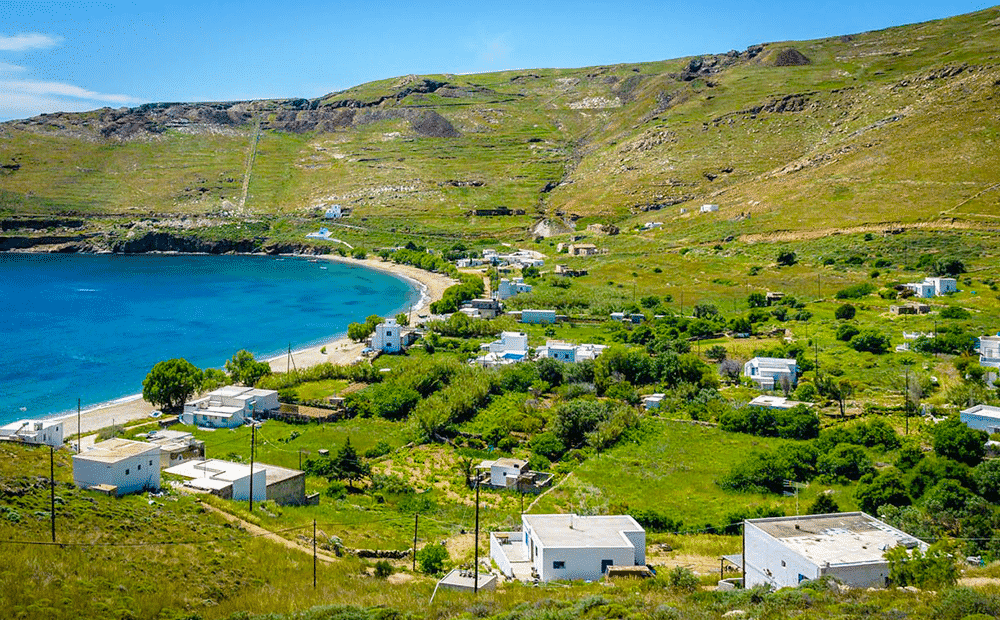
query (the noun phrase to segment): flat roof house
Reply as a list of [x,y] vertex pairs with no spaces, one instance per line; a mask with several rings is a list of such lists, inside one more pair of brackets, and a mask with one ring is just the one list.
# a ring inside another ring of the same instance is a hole
[[829,514],[744,520],[744,543],[745,587],[768,585],[776,588],[797,586],[800,582],[829,575],[852,587],[880,587],[885,586],[889,568],[883,554],[891,548],[901,545],[907,548],[919,547],[923,551],[927,550],[926,543],[863,512]]
[[154,430],[147,434],[147,442],[160,446],[160,465],[161,469],[173,466],[188,460],[204,458],[205,452],[205,442],[195,438],[192,433],[170,430]]
[[91,448],[72,456],[74,485],[86,489],[97,487],[102,487],[118,495],[147,490],[158,490],[160,485],[160,447],[154,444],[118,438],[113,438],[96,444]]
[[502,458],[491,461],[487,460],[480,463],[476,468],[479,472],[472,482],[477,481],[482,485],[500,489],[510,489],[531,493],[538,492],[551,483],[552,474],[530,470],[526,461],[521,459],[507,458]]
[[1000,432],[1000,407],[980,404],[960,411],[960,420],[970,428],[980,430],[991,434]]
[[599,580],[611,566],[645,566],[645,530],[629,515],[601,516],[579,516],[575,514],[554,514],[536,515],[524,514],[522,518],[522,530],[518,532],[493,532],[490,537],[491,557],[506,576],[524,580]]
[[544,310],[526,309],[521,311],[521,322],[531,324],[554,324],[556,321],[556,310]]
[[210,493],[226,499],[245,501],[250,500],[251,474],[253,481],[253,497],[256,502],[267,499],[265,467],[258,463],[254,463],[252,475],[250,465],[214,459],[204,460],[200,459],[188,461],[168,468],[163,472],[185,478],[184,486],[199,492]]
[[399,353],[403,349],[402,340],[402,326],[398,325],[394,318],[390,318],[377,325],[371,337],[371,348],[386,353]]
[[277,391],[231,385],[214,390],[202,398],[186,404],[183,412],[179,417],[181,423],[214,428],[234,428],[242,425],[255,415],[279,409],[280,405]]
[[38,445],[47,445],[57,448],[62,446],[64,439],[64,427],[62,421],[50,420],[20,420],[0,427],[0,440],[14,441]]
[[497,340],[481,345],[481,349],[486,351],[482,356],[475,358],[474,363],[484,367],[489,367],[513,363],[523,360],[527,356],[528,348],[528,335],[523,332],[503,331]]
[[993,384],[996,380],[1000,369],[1000,335],[995,336],[984,336],[979,338],[980,365],[991,370],[987,372],[986,378],[989,384]]
[[606,345],[590,344],[582,344],[578,345],[556,340],[547,340],[545,346],[536,348],[536,353],[539,358],[550,358],[569,363],[575,363],[580,361],[596,359],[607,347]]
[[512,279],[502,278],[497,288],[496,294],[497,300],[504,300],[522,293],[530,293],[532,290],[532,286],[525,283],[522,277]]
[[761,389],[772,390],[781,385],[781,377],[788,377],[791,387],[797,384],[797,361],[793,358],[781,358],[755,357],[745,363],[743,375],[755,382]]

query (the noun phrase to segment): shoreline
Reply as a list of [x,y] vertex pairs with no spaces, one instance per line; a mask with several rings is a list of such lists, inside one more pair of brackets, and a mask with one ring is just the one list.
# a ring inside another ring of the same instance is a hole
[[[313,258],[339,262],[386,273],[414,284],[421,294],[417,303],[412,307],[411,312],[418,312],[441,298],[445,289],[457,282],[446,275],[425,271],[410,265],[402,265],[376,258],[358,259],[336,255],[317,255]],[[336,364],[350,364],[357,360],[365,345],[351,341],[346,335],[347,325],[340,334],[324,338],[322,342],[292,351],[290,363],[286,354],[262,360],[268,362],[274,372],[283,372],[293,362],[295,368],[305,368],[328,362]],[[123,396],[108,402],[90,406],[79,413],[84,433],[93,432],[112,425],[146,418],[158,408],[143,400],[141,393]],[[64,421],[64,436],[68,438],[77,433],[77,412],[52,414],[41,419]],[[278,256],[302,258],[310,255],[291,254]],[[327,353],[320,352],[325,348]]]

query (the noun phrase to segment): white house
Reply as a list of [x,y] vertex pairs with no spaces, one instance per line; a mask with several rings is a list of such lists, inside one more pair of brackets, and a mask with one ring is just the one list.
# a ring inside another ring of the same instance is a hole
[[158,490],[160,485],[160,447],[154,444],[118,438],[113,438],[96,444],[92,447],[72,457],[74,485],[85,489],[99,487],[119,495],[146,490]]
[[342,206],[339,204],[331,204],[333,205],[328,205],[324,213],[324,219],[340,219],[343,215]]
[[40,445],[47,445],[58,448],[62,446],[64,439],[64,428],[62,420],[21,420],[0,427],[0,440],[15,441]]
[[532,290],[532,286],[524,283],[523,278],[519,277],[512,279],[502,278],[499,283],[496,293],[496,298],[501,301],[509,298],[521,293],[530,293]]
[[526,461],[522,459],[506,458],[501,458],[491,461],[487,460],[482,462],[476,467],[477,473],[475,479],[482,485],[500,489],[516,489],[522,492],[538,492],[551,483],[552,474],[530,470]]
[[656,409],[660,408],[662,401],[665,397],[665,393],[656,393],[648,395],[642,397],[643,406],[647,410]]
[[715,212],[719,210],[718,204],[705,204],[700,207],[700,212],[703,213]]
[[397,353],[401,351],[403,347],[402,342],[402,326],[398,325],[394,318],[390,318],[377,325],[371,337],[371,348],[386,353]]
[[521,311],[521,322],[531,324],[553,324],[557,321],[556,310],[550,310],[526,309]]
[[743,375],[750,378],[762,389],[771,390],[781,386],[782,378],[787,377],[792,387],[797,383],[797,363],[795,359],[787,358],[754,357],[745,363]]
[[985,336],[979,338],[979,351],[980,355],[979,364],[985,368],[994,370],[987,371],[986,381],[992,386],[1000,373],[1000,333],[996,336]]
[[186,404],[183,412],[179,417],[181,423],[214,428],[234,428],[242,425],[255,415],[275,410],[280,408],[277,391],[243,387],[233,385],[220,388],[195,401]]
[[582,344],[578,345],[556,340],[547,340],[545,346],[535,348],[537,357],[542,358],[550,358],[569,363],[573,363],[586,360],[593,360],[603,352],[607,347],[606,345],[590,344]]
[[205,454],[205,442],[195,438],[192,433],[170,430],[154,430],[147,434],[146,441],[160,447],[160,465],[161,469],[165,468],[193,459],[203,458]]
[[489,367],[517,362],[522,360],[527,356],[528,348],[528,338],[527,333],[506,331],[501,333],[500,337],[495,341],[481,345],[481,349],[486,352],[473,361],[483,367]]
[[990,434],[1000,433],[1000,407],[980,404],[964,410],[960,411],[960,420],[969,427],[975,429],[984,431]]
[[940,277],[926,277],[922,282],[914,283],[907,283],[902,286],[913,291],[916,297],[927,298],[949,294],[957,291],[957,282],[954,278]]
[[910,549],[918,547],[923,551],[927,550],[926,543],[863,512],[828,514],[744,520],[744,538],[743,561],[745,568],[745,587],[768,585],[776,588],[797,586],[800,582],[829,575],[852,587],[880,587],[885,586],[889,567],[884,555],[887,550],[900,545]]
[[263,501],[267,499],[267,478],[265,466],[258,463],[254,464],[252,473],[249,465],[214,459],[204,460],[199,459],[187,461],[165,469],[164,472],[185,478],[184,486],[199,492],[204,492],[239,501],[250,500],[251,476],[254,501]]
[[492,532],[490,538],[491,558],[507,577],[526,580],[535,579],[542,581],[561,580],[599,580],[611,566],[645,566],[645,530],[629,515],[602,516],[579,516],[575,514],[545,514],[541,515],[523,514],[521,532]]

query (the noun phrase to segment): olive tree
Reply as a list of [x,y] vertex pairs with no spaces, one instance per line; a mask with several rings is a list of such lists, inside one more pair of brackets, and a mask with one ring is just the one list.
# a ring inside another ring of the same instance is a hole
[[202,383],[203,377],[202,371],[186,360],[181,358],[157,362],[144,379],[142,395],[145,400],[164,409],[175,410],[181,409],[186,401],[198,390]]

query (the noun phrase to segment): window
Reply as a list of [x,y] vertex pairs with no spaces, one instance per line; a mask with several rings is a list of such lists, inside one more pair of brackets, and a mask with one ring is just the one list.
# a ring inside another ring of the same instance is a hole
[[553,569],[564,569],[565,567],[565,562],[563,561],[553,561]]
[[137,471],[141,471],[141,464],[138,464],[137,469]]
[[126,476],[129,475],[130,471],[131,470],[127,469],[126,468],[125,473]]
[[786,567],[786,561],[784,560],[781,561],[781,566],[784,567]]

